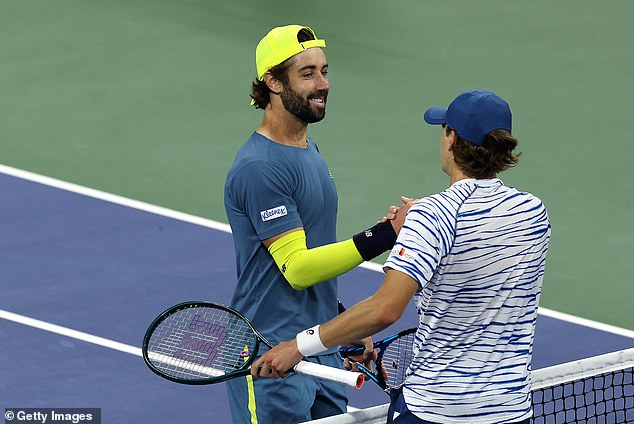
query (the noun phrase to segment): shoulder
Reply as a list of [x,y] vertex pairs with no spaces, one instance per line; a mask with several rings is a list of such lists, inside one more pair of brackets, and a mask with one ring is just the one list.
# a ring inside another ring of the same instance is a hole
[[467,197],[468,198],[475,190],[474,184],[464,183],[462,184],[455,184],[444,190],[438,193],[421,198],[411,209],[428,211],[443,215],[455,215]]
[[250,137],[238,150],[234,158],[233,164],[234,166],[254,161],[268,159],[269,153],[269,143],[267,143],[265,138],[256,132],[254,132]]
[[240,148],[237,152],[228,173],[229,178],[239,175],[244,175],[248,176],[255,175],[265,175],[276,169],[276,154],[271,150],[275,147],[273,142],[256,132],[254,132],[251,136]]
[[536,230],[540,228],[550,229],[550,221],[546,207],[541,199],[537,196],[529,192],[520,190],[514,187],[507,186],[503,186],[505,191],[503,199],[499,202],[499,206],[503,212],[504,216],[512,218],[517,222],[530,222],[532,227]]
[[455,223],[455,218],[459,209],[459,205],[449,193],[443,192],[427,196],[418,200],[409,210],[407,215],[407,219],[411,225],[421,225],[429,229],[434,228],[439,229],[446,226],[451,226]]
[[523,209],[537,210],[541,210],[546,211],[545,205],[541,198],[531,193],[526,191],[522,191],[514,187],[505,186],[508,191],[510,197],[514,198],[519,205],[524,205]]

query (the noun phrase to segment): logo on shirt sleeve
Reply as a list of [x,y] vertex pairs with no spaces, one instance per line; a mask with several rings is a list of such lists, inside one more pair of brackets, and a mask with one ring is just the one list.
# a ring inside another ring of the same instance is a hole
[[399,256],[400,260],[412,263],[416,262],[416,258],[411,250],[409,250],[404,247],[400,247],[395,245],[392,250],[391,253],[392,256]]
[[282,205],[280,206],[263,211],[260,211],[261,218],[264,222],[268,221],[285,216],[288,214],[286,206]]

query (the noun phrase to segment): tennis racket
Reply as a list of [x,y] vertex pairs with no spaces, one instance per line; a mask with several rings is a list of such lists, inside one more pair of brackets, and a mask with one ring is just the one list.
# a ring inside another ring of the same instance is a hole
[[[270,343],[257,331],[246,317],[232,308],[212,302],[191,301],[178,304],[166,310],[151,323],[144,336],[142,350],[144,361],[152,371],[162,377],[175,382],[187,384],[211,384],[250,374],[250,366],[256,358],[261,343],[272,348]],[[360,389],[364,381],[363,374],[305,361],[301,361],[293,368],[295,372],[347,384]]]
[[[413,358],[413,346],[417,329],[415,328],[409,328],[380,341],[374,342],[373,347],[378,351],[376,363],[376,372],[373,372],[359,363],[357,363],[360,371],[377,384],[388,393],[393,389],[399,388],[404,382],[407,370]],[[348,357],[362,354],[365,348],[362,346],[357,347],[344,347],[339,350],[343,357]]]

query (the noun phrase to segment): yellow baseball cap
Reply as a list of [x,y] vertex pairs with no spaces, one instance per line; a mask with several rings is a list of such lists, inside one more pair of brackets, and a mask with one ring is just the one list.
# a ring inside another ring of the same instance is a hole
[[[298,25],[286,25],[288,26],[277,27],[271,30],[265,37],[261,39],[256,48],[256,66],[258,79],[262,80],[265,73],[271,68],[283,62],[293,56],[305,50],[315,47],[325,47],[326,43],[324,39],[319,39],[315,33],[310,27]],[[315,39],[302,42],[299,42],[297,36],[301,29],[306,29],[313,34]]]

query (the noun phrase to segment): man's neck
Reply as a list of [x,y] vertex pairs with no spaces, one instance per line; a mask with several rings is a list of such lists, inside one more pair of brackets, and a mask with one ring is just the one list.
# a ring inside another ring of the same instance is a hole
[[256,131],[270,139],[278,143],[298,147],[306,147],[307,143],[307,124],[301,121],[284,109],[281,111],[275,111],[267,107],[264,113],[263,121]]
[[465,179],[473,178],[464,173],[456,166],[455,165],[449,175],[450,177],[450,185],[452,185],[456,182]]
[[[476,178],[468,175],[467,175],[460,171],[456,171],[458,172],[452,172],[450,176],[450,185],[453,185],[455,182],[466,179],[474,179]],[[490,179],[497,178],[497,177],[496,173],[492,176],[485,179]]]

